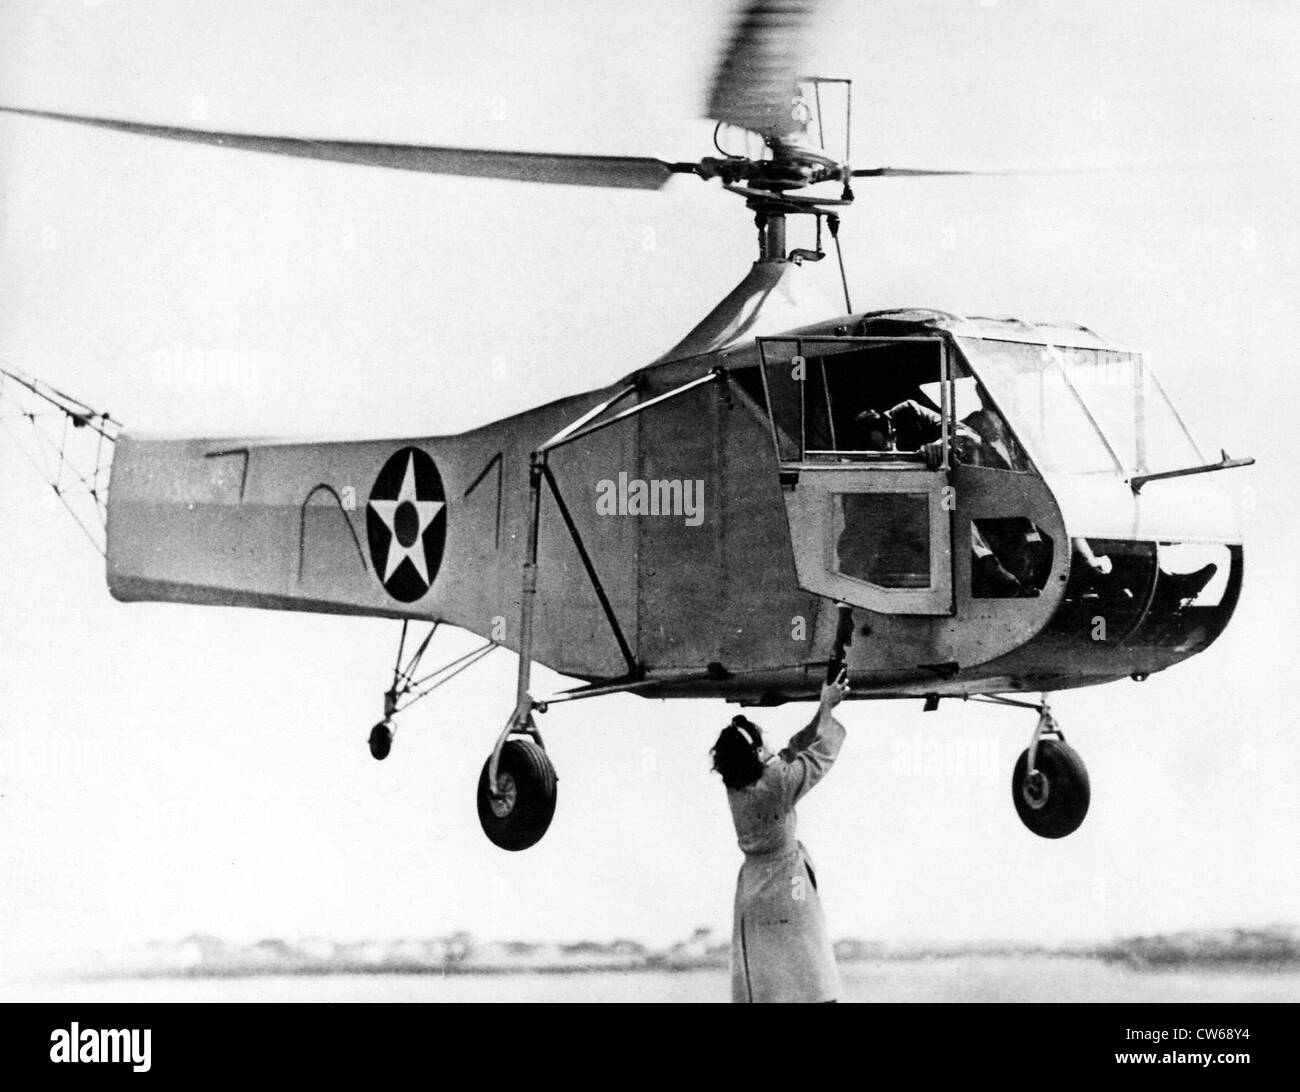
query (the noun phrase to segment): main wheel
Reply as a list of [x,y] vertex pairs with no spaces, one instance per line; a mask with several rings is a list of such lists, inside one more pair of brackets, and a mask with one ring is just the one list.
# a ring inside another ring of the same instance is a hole
[[477,804],[480,823],[489,840],[499,847],[509,851],[521,851],[537,843],[547,831],[554,815],[557,793],[557,775],[545,751],[531,740],[512,739],[506,742],[501,754],[497,775],[498,795],[492,796],[488,779],[490,759],[485,763],[478,783]]
[[1030,831],[1043,838],[1061,838],[1074,832],[1084,820],[1090,804],[1090,782],[1084,763],[1076,751],[1062,741],[1044,739],[1039,742],[1036,757],[1036,771],[1034,777],[1028,777],[1028,750],[1023,751],[1014,768],[1012,783],[1013,802],[1020,819]]

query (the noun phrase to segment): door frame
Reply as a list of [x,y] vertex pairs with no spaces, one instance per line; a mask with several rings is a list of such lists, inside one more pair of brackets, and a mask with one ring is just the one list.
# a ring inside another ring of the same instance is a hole
[[[800,465],[797,479],[784,493],[799,585],[807,591],[885,614],[943,616],[952,615],[955,609],[952,550],[952,494],[946,470],[930,470],[922,464],[894,463],[887,465]],[[838,495],[923,494],[928,499],[929,585],[919,588],[887,587],[836,571],[835,506]]]

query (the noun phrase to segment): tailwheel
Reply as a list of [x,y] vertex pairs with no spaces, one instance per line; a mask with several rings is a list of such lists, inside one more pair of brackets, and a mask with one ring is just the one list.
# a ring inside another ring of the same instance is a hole
[[[1056,839],[1069,835],[1081,825],[1088,811],[1090,800],[1090,783],[1086,768],[1079,754],[1061,739],[1039,739],[1021,754],[1014,768],[1012,782],[1013,801],[1020,819],[1029,830],[1040,837]],[[1031,751],[1034,768],[1031,773]]]
[[393,738],[393,729],[390,721],[385,720],[378,723],[371,729],[368,739],[368,747],[373,758],[381,761],[387,757],[391,750]]
[[557,793],[557,775],[544,749],[531,739],[508,739],[502,747],[496,773],[496,792],[492,791],[490,780],[491,757],[485,763],[478,783],[477,805],[480,822],[487,837],[497,846],[508,851],[520,851],[535,845],[547,831],[554,815]]
[[386,759],[391,752],[395,731],[394,717],[492,652],[499,645],[490,640],[426,674],[419,674],[422,661],[440,624],[435,621],[407,661],[403,663],[407,640],[409,620],[403,620],[392,684],[383,695],[383,719],[370,730],[367,742],[371,756],[378,761]]

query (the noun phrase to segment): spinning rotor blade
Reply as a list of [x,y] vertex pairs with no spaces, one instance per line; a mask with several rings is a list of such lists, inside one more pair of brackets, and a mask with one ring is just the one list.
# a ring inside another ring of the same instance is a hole
[[852,177],[913,177],[956,176],[1007,172],[996,172],[961,170],[927,169],[881,167],[856,169],[852,171]]
[[852,171],[852,177],[933,177],[956,176],[1011,176],[1100,174],[1168,169],[1176,169],[1179,165],[1175,164],[1153,165],[1090,166],[1030,168],[983,169],[933,169],[884,167],[856,169]]
[[651,158],[521,152],[352,141],[310,139],[210,131],[1,106],[0,112],[71,122],[154,137],[290,156],[447,175],[571,185],[658,190],[676,173],[696,173],[696,164],[670,163]]
[[705,116],[750,130],[770,139],[802,131],[802,122],[792,116],[792,104],[799,78],[807,76],[817,0],[752,0],[739,20],[728,50],[719,63],[708,100]]

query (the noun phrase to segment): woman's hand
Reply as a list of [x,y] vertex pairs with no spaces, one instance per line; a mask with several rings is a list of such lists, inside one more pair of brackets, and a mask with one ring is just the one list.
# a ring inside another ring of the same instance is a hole
[[843,668],[836,679],[823,685],[820,700],[820,710],[823,714],[827,714],[846,697],[850,689],[847,673],[847,668]]

